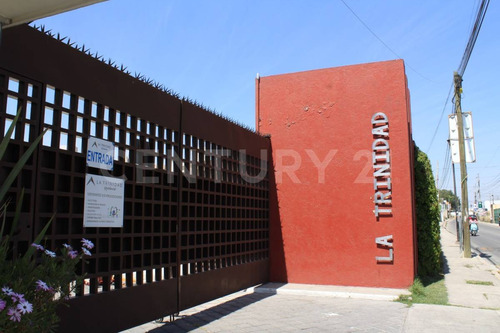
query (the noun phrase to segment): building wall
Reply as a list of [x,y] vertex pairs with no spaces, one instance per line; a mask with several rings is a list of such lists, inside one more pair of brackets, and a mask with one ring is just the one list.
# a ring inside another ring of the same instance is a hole
[[[271,280],[296,283],[389,287],[408,287],[415,276],[416,250],[413,186],[413,147],[409,98],[403,60],[382,62],[263,77],[256,80],[256,127],[262,133],[271,135],[272,149],[276,195],[271,189],[271,228],[270,232]],[[379,209],[387,210],[377,218],[374,212],[377,198]],[[374,185],[374,170],[382,174]],[[382,157],[376,159],[374,169],[373,152]],[[390,170],[382,166],[390,163]],[[389,177],[391,186],[385,185]],[[372,118],[379,111],[382,115]]]

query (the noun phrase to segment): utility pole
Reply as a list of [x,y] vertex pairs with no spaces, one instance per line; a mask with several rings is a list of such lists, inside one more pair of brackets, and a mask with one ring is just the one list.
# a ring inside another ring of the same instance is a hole
[[436,182],[437,196],[437,200],[439,205],[440,223],[443,222],[442,219],[442,208],[440,200],[439,185],[439,160],[437,161],[436,178]]
[[455,90],[454,92],[455,106],[457,117],[457,124],[458,138],[460,162],[460,173],[461,193],[462,203],[461,207],[462,215],[462,228],[464,248],[463,256],[466,258],[471,258],[471,253],[470,238],[468,218],[468,197],[467,176],[467,172],[464,141],[463,120],[461,105],[462,77],[456,72],[454,72],[454,86]]
[[[455,215],[456,229],[456,233],[457,241],[458,243],[460,239],[459,234],[458,212],[458,209],[459,205],[457,201],[455,201]],[[453,180],[453,184],[454,194],[455,198],[459,198],[457,196],[456,184],[455,165],[452,161],[452,168]],[[448,140],[448,143],[451,147],[451,143],[450,140]],[[451,150],[450,148],[450,152],[451,154]]]
[[481,202],[480,195],[480,190],[479,174],[477,174],[475,186],[474,184],[474,207],[475,209],[480,208],[479,205],[480,200]]
[[[481,198],[480,183],[480,178],[479,174],[477,174],[477,178],[478,194],[478,202],[482,203],[480,202],[482,202]],[[483,208],[482,206],[481,208]]]
[[491,221],[493,223],[495,223],[494,208],[494,197],[492,193],[491,195],[490,207]]

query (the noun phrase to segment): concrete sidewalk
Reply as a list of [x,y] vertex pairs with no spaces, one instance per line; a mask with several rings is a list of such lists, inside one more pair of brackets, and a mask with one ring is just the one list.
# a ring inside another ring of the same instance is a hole
[[442,249],[445,259],[444,265],[445,275],[445,282],[448,292],[449,304],[454,305],[483,309],[500,309],[500,280],[499,269],[486,259],[481,257],[480,253],[472,251],[472,258],[463,258],[459,248],[459,244],[456,240],[456,236],[443,228],[441,230],[441,239]]
[[[445,262],[445,284],[448,290],[450,306],[421,304],[415,304],[411,307],[392,301],[398,295],[408,291],[395,289],[283,284],[271,283],[242,291],[201,305],[182,312],[180,317],[173,322],[159,323],[150,323],[125,331],[129,333],[150,332],[313,332],[466,332],[498,332],[500,328],[500,281],[497,268],[476,254],[472,259],[462,258],[454,235],[441,228],[441,240]],[[484,284],[471,284],[466,281],[477,281]]]
[[472,258],[463,258],[456,236],[443,227],[441,231],[441,241],[444,263],[445,283],[448,293],[448,302],[450,306],[419,304],[414,304],[409,310],[403,332],[498,332],[500,328],[500,276],[496,267],[477,253],[473,253]]

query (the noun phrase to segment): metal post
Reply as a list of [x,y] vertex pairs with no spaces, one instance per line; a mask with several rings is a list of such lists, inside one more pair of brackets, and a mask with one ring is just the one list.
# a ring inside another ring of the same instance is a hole
[[[457,243],[459,240],[459,233],[458,214],[458,210],[457,212],[458,206],[459,208],[458,202],[455,202],[455,214],[456,220],[455,218],[456,226],[456,231]],[[455,198],[459,198],[457,197],[456,188],[456,183],[455,168],[454,163],[452,163],[453,181],[454,192]]]
[[[480,177],[478,173],[477,177],[477,181],[478,191],[477,190],[478,196],[478,203],[481,203],[482,204],[481,196],[480,185]],[[483,208],[485,207],[480,207]]]
[[470,238],[468,218],[468,198],[467,175],[464,140],[463,123],[461,104],[462,78],[456,71],[454,74],[455,96],[455,107],[457,115],[457,125],[460,162],[460,171],[462,206],[461,204],[462,214],[462,229],[464,250],[463,255],[466,258],[471,258],[471,253]]
[[440,199],[439,184],[439,161],[437,161],[436,180],[437,197],[437,201],[439,206],[439,215],[440,221],[439,219],[440,225],[443,221],[442,216],[443,216],[442,211],[442,207]]
[[494,208],[494,198],[493,193],[491,196],[490,207],[491,223],[495,223]]
[[[181,238],[182,216],[182,206],[181,202],[182,196],[182,184],[183,178],[182,167],[182,163],[178,163],[181,164],[177,166],[177,199],[177,210],[176,233],[176,260],[177,296],[177,314],[180,313],[181,305],[181,285],[182,267],[181,260],[182,262],[181,251]],[[179,115],[180,113],[179,122],[179,129],[177,147],[177,153],[180,158],[182,158],[183,140],[183,104],[182,100],[180,104]]]

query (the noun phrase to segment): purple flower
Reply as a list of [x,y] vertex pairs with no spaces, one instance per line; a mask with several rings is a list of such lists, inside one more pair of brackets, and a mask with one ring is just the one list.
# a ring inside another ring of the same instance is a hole
[[4,310],[6,306],[6,302],[2,299],[0,299],[0,311],[3,311]]
[[30,313],[33,311],[33,307],[32,304],[27,301],[21,301],[23,302],[19,302],[18,306],[17,304],[17,309],[23,314]]
[[36,290],[40,290],[49,291],[50,289],[46,283],[41,280],[39,280],[35,283],[37,284]]
[[19,302],[23,302],[25,301],[24,296],[24,294],[20,294],[18,293],[12,292],[10,295],[11,298],[14,303]]
[[78,256],[78,252],[74,250],[72,250],[68,252],[68,256],[72,259],[74,259]]
[[85,248],[82,248],[82,251],[85,255],[90,256],[91,256],[91,252]]
[[20,310],[16,308],[10,307],[7,314],[10,316],[10,320],[20,322],[21,320],[21,312]]
[[72,247],[68,244],[64,243],[66,244],[63,244],[64,247],[70,251],[72,250]]
[[10,288],[6,286],[5,285],[2,289],[2,291],[5,295],[10,296],[13,292],[14,291]]
[[53,252],[49,250],[46,250],[44,251],[46,255],[53,258],[57,256],[56,255],[55,252]]
[[82,241],[82,246],[90,250],[91,249],[95,246],[94,245],[91,241],[84,238],[82,238],[81,243]]
[[44,247],[38,244],[34,243],[32,243],[31,246],[36,248],[36,249],[40,251],[44,251]]

